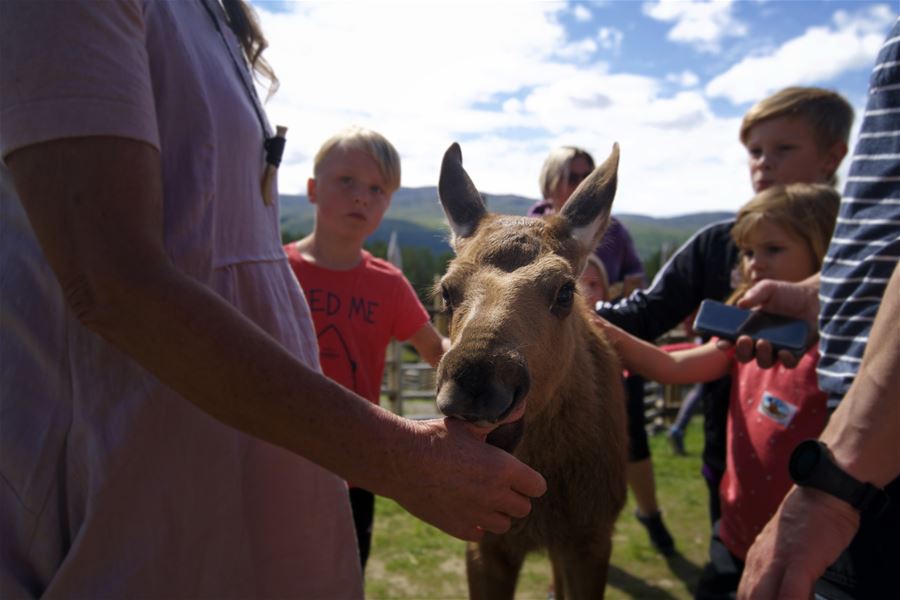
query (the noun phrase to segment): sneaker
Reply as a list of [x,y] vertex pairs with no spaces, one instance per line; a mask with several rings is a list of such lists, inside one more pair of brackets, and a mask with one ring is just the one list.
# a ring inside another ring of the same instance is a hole
[[686,455],[684,444],[684,432],[678,429],[672,428],[667,432],[667,438],[670,446],[675,454],[681,456]]
[[636,510],[634,515],[637,519],[647,530],[651,543],[658,552],[664,556],[672,556],[675,552],[675,547],[674,540],[663,522],[660,511],[646,517]]

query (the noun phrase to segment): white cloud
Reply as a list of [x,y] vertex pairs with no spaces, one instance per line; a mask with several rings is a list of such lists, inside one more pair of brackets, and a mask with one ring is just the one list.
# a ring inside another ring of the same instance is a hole
[[574,6],[573,10],[573,15],[577,21],[582,22],[586,22],[591,20],[592,15],[589,9],[583,5],[579,4]]
[[566,44],[554,51],[554,56],[565,59],[573,60],[579,62],[589,62],[593,54],[597,49],[597,43],[591,39],[585,39],[575,42]]
[[618,54],[624,38],[623,32],[613,27],[601,27],[598,32],[597,37],[602,48],[611,50],[616,54]]
[[746,26],[732,15],[732,0],[661,0],[655,3],[648,2],[643,5],[643,11],[647,16],[662,21],[675,23],[667,36],[671,41],[689,44],[702,52],[718,52],[723,38],[744,36],[747,31]]
[[467,5],[463,8],[451,3],[382,4],[378,3],[309,3],[289,3],[290,13],[267,13],[265,4],[256,6],[271,47],[266,54],[281,80],[281,89],[266,106],[273,121],[289,125],[287,155],[280,170],[281,189],[289,194],[301,192],[311,171],[311,159],[320,143],[337,130],[352,123],[377,129],[394,141],[404,158],[404,185],[433,185],[437,180],[437,168],[443,151],[451,140],[522,124],[501,112],[472,109],[473,105],[543,82],[567,77],[576,68],[552,57],[553,52],[567,44],[564,29],[552,19],[555,8],[541,3]]
[[685,70],[680,73],[671,73],[666,76],[666,80],[670,82],[675,83],[683,87],[695,87],[699,82],[699,78],[692,70]]
[[834,14],[832,26],[809,27],[803,35],[793,38],[774,50],[764,55],[747,57],[708,83],[705,89],[709,97],[724,97],[736,104],[755,101],[777,90],[790,85],[813,85],[828,81],[851,69],[866,68],[871,66],[883,42],[885,33],[896,16],[886,5],[875,5],[853,14],[839,11]]
[[[302,194],[319,144],[342,127],[354,123],[381,131],[396,145],[402,157],[404,187],[436,185],[441,156],[453,140],[461,142],[467,168],[478,187],[488,193],[510,193],[538,197],[537,173],[550,149],[563,143],[587,147],[600,161],[616,140],[622,144],[621,178],[616,211],[658,215],[681,214],[701,210],[734,210],[751,195],[743,151],[737,139],[738,119],[717,117],[697,88],[697,74],[687,69],[665,78],[684,86],[675,96],[665,96],[672,87],[666,80],[622,71],[621,63],[597,61],[585,39],[570,39],[559,17],[572,8],[557,2],[467,2],[337,3],[297,2],[284,5],[289,13],[268,12],[265,3],[257,5],[270,46],[266,54],[281,80],[281,88],[267,106],[272,122],[289,126],[286,155],[279,172],[281,191]],[[864,28],[871,21],[856,14],[837,17],[847,27]],[[599,45],[600,37],[587,40]]]
[[868,34],[873,33],[884,35],[886,30],[897,16],[893,10],[886,4],[881,4],[868,7],[866,9],[853,13],[849,13],[842,10],[836,12],[833,17],[833,21],[839,28],[844,29],[844,28]]

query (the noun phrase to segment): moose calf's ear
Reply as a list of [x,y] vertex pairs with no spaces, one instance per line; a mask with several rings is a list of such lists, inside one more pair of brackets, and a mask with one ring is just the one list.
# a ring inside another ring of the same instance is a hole
[[455,237],[465,238],[472,235],[481,219],[486,213],[486,208],[480,195],[462,165],[462,156],[459,144],[454,142],[445,153],[442,163],[438,189],[440,202]]
[[571,228],[573,236],[587,249],[593,249],[599,242],[608,223],[612,204],[616,192],[619,157],[619,143],[614,143],[611,153],[604,163],[597,167],[579,186],[568,201],[564,204],[561,215]]

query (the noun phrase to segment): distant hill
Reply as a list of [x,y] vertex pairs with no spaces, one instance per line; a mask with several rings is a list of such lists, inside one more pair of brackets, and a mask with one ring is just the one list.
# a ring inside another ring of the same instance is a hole
[[[415,188],[402,188],[395,192],[390,209],[378,230],[372,236],[370,240],[388,242],[392,231],[397,232],[399,242],[402,247],[426,247],[436,254],[449,251],[447,229],[438,198],[436,186]],[[634,239],[638,253],[645,261],[662,248],[675,249],[695,232],[709,223],[733,217],[733,213],[721,212],[704,212],[661,218],[624,213],[614,213],[626,226]],[[311,231],[314,214],[313,208],[305,195],[281,195],[281,230],[286,237],[296,238]],[[485,197],[489,210],[506,214],[526,214],[529,208],[536,200],[520,196],[486,194]]]
[[672,217],[656,218],[643,215],[627,214],[614,214],[624,224],[633,237],[636,249],[643,261],[647,261],[650,256],[661,250],[667,255],[676,249],[698,230],[709,224],[734,217],[734,213],[724,212],[702,212]]

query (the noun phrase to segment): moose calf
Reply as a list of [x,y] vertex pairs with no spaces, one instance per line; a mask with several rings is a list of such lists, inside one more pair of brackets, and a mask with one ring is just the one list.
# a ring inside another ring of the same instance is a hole
[[621,368],[613,349],[591,323],[589,309],[575,288],[588,255],[597,245],[608,222],[616,187],[619,152],[615,144],[609,158],[582,183],[558,215],[543,219],[490,214],[462,165],[461,149],[454,143],[444,155],[439,182],[440,200],[451,229],[455,256],[439,286],[448,316],[452,346],[440,362],[437,375],[437,403],[443,414],[492,429],[486,441],[506,450],[542,474],[549,485],[546,495],[534,501],[531,515],[515,522],[505,535],[485,534],[482,541],[467,548],[467,569],[470,598],[489,600],[513,597],[519,571],[527,552],[546,548],[552,562],[557,598],[600,598],[604,594],[614,522],[626,499],[626,433]]

